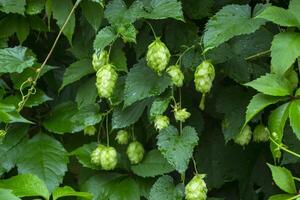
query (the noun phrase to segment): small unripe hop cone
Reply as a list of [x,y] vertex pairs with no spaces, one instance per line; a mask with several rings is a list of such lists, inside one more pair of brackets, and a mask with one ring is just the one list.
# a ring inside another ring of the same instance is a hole
[[248,125],[246,125],[241,132],[237,134],[234,138],[234,141],[235,143],[240,145],[243,146],[248,145],[251,140],[252,134],[251,127]]
[[96,72],[103,66],[106,65],[109,58],[109,55],[107,51],[106,50],[102,50],[98,56],[96,52],[95,54],[94,52],[92,62],[93,67]]
[[270,133],[269,129],[263,125],[261,124],[260,124],[256,126],[253,132],[253,141],[256,142],[265,142],[269,141]]
[[188,184],[186,185],[185,190],[185,199],[188,200],[206,200],[207,196],[207,194],[208,190],[205,181],[202,179],[206,176],[203,174],[196,174]]
[[100,157],[102,151],[105,147],[105,146],[101,144],[97,146],[96,149],[93,150],[91,154],[91,163],[95,164],[96,166],[100,166],[101,164],[100,159],[101,155]]
[[105,65],[99,69],[96,75],[96,85],[98,92],[99,96],[105,98],[109,99],[112,95],[117,81],[118,75],[116,71],[115,72],[115,67],[111,64],[107,64]]
[[154,125],[157,130],[161,130],[169,126],[170,122],[169,118],[167,116],[161,115],[159,115],[155,117],[154,121]]
[[141,162],[144,156],[144,151],[145,153],[143,145],[139,142],[138,141],[134,141],[132,142],[131,142],[127,148],[127,151],[126,151],[128,158],[132,165],[133,164],[137,164]]
[[211,62],[206,60],[207,61],[204,61],[197,67],[195,72],[194,75],[194,81],[196,90],[202,93],[202,96],[201,101],[199,106],[201,110],[204,110],[205,108],[205,95],[210,91],[212,87],[212,83],[215,77],[215,71],[214,67]]
[[173,85],[177,86],[178,87],[182,87],[184,79],[184,75],[181,70],[179,66],[180,65],[173,65],[169,67],[168,67],[166,71],[167,71],[168,75],[171,77]]
[[159,74],[157,75],[161,75],[162,73],[166,68],[169,62],[170,58],[170,53],[168,49],[164,43],[158,38],[152,42],[148,47],[148,50],[146,56],[147,65],[153,70]]
[[88,135],[91,136],[95,135],[95,134],[97,130],[95,127],[96,126],[90,125],[84,128],[84,135]]
[[118,132],[115,139],[119,145],[120,144],[123,145],[128,143],[129,138],[129,134],[128,132],[124,130],[122,130],[118,131]]

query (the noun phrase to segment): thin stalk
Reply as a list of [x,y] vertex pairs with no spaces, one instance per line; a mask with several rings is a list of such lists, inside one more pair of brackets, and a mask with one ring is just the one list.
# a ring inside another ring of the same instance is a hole
[[156,35],[156,34],[150,22],[146,21],[146,22],[149,26],[156,40],[158,37]]
[[255,54],[251,56],[245,58],[245,60],[249,60],[262,56],[271,52],[271,50],[265,50],[267,51],[263,51]]
[[195,47],[195,45],[193,45],[189,47],[182,52],[176,62],[176,66],[179,62],[180,61],[181,61],[183,54],[184,56],[187,52]]
[[284,151],[288,152],[286,153],[290,153],[290,154],[295,156],[296,157],[300,158],[300,155],[290,150],[279,144],[274,140],[270,137],[270,139],[276,146]]

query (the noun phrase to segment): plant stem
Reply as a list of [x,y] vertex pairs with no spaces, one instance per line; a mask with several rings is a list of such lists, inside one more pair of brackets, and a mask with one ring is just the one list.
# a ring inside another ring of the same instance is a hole
[[279,144],[274,140],[270,137],[270,140],[279,148],[287,152],[288,153],[289,153],[295,156],[296,157],[300,158],[300,155],[286,148]]
[[196,46],[194,45],[193,45],[189,47],[182,52],[176,62],[176,66],[182,58],[182,56],[190,50]]
[[158,37],[156,35],[156,34],[150,22],[146,21],[145,21],[149,26],[156,40]]
[[253,55],[245,58],[245,60],[249,60],[253,59],[257,57],[259,57],[263,55],[267,54],[271,52],[271,50],[265,50],[267,51],[263,51]]
[[300,178],[296,177],[293,177],[293,179],[299,182],[300,182]]
[[108,120],[109,114],[107,114],[106,117],[106,135],[107,139],[106,137],[107,141],[107,146],[109,146],[109,133],[108,129],[109,131],[108,124],[109,126]]
[[37,70],[36,72],[37,72],[35,77],[30,88],[28,89],[28,93],[27,93],[19,104],[19,106],[17,110],[17,112],[20,112],[23,108],[25,104],[31,95],[35,93],[32,93],[35,91],[35,87],[40,76],[42,70],[46,64],[52,54],[54,49],[56,46],[59,39],[70,19],[75,10],[79,4],[81,0],[77,0],[73,7],[72,8],[68,16],[58,34],[50,50],[42,64]]

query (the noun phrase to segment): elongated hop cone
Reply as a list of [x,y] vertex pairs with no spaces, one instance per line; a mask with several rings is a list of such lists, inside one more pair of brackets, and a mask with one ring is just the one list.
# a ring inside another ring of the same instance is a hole
[[203,61],[196,69],[195,73],[194,74],[194,81],[196,90],[202,93],[207,93],[211,90],[212,84],[213,81],[215,77],[215,73],[214,66],[208,61]]
[[166,71],[167,71],[168,75],[171,77],[172,81],[172,82],[175,86],[180,87],[183,85],[184,77],[184,75],[181,70],[179,66],[180,65],[173,65],[169,67],[168,67]]
[[117,72],[115,70],[113,65],[109,64],[108,64],[99,69],[99,70],[96,75],[96,85],[98,92],[99,96],[105,98],[109,98],[112,96],[116,83],[118,76]]
[[96,72],[103,66],[107,64],[108,59],[109,55],[107,51],[106,50],[102,50],[98,56],[95,52],[93,55],[92,63],[93,67]]
[[206,176],[202,174],[196,174],[186,186],[185,189],[185,199],[188,200],[206,200],[207,196],[207,192],[208,190],[205,181],[202,179]]

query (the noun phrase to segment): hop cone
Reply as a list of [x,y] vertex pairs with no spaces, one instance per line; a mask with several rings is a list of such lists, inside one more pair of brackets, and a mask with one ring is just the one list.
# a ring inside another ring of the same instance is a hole
[[117,152],[115,148],[113,147],[104,147],[104,148],[101,152],[100,157],[100,161],[101,165],[104,170],[112,170],[116,167],[118,160],[117,156]]
[[168,49],[164,43],[159,39],[157,39],[151,43],[148,47],[148,49],[146,57],[147,65],[156,72],[160,75],[164,71],[167,66],[169,62],[170,57],[170,53]]
[[196,174],[191,181],[186,185],[185,190],[185,196],[186,200],[206,200],[207,196],[207,192],[208,190],[205,181],[202,179],[206,176],[202,174]]
[[184,77],[184,76],[181,70],[180,69],[179,65],[173,65],[169,67],[168,67],[166,71],[167,71],[168,75],[171,77],[172,81],[172,82],[175,86],[180,87],[183,85]]
[[91,162],[96,165],[99,166],[101,165],[100,158],[101,153],[102,151],[105,147],[105,146],[101,144],[99,145],[98,145],[96,149],[92,151],[91,156]]
[[92,64],[95,71],[98,71],[102,66],[106,65],[106,64],[108,60],[109,55],[107,51],[106,50],[102,50],[99,55],[99,57],[95,52],[93,55]]
[[174,109],[174,114],[176,121],[186,122],[184,121],[189,118],[191,115],[187,110],[186,112],[186,108],[181,108],[183,109],[177,108]]
[[154,125],[157,130],[160,130],[165,128],[169,126],[170,122],[168,117],[167,116],[159,115],[155,117],[154,121]]
[[268,141],[270,136],[270,132],[269,132],[268,128],[261,124],[260,124],[256,126],[253,132],[253,140],[256,142],[266,142]]
[[92,125],[85,127],[84,130],[84,135],[88,135],[91,136],[95,135],[96,131],[96,128]]
[[252,134],[251,127],[248,125],[246,125],[241,132],[234,137],[234,141],[235,143],[240,145],[243,146],[247,145],[250,142]]
[[123,144],[121,145],[126,144],[127,144],[129,139],[129,135],[127,131],[123,130],[122,130],[118,131],[118,132],[115,139],[116,139],[116,140],[118,144]]
[[117,72],[115,70],[113,65],[109,64],[105,65],[99,69],[96,75],[97,79],[96,80],[96,88],[97,86],[99,96],[105,98],[109,98],[112,96],[116,83],[118,76]]
[[141,162],[144,156],[144,149],[141,143],[137,141],[132,141],[134,142],[131,142],[127,148],[127,151],[126,151],[129,161],[130,159],[131,164],[137,164]]

